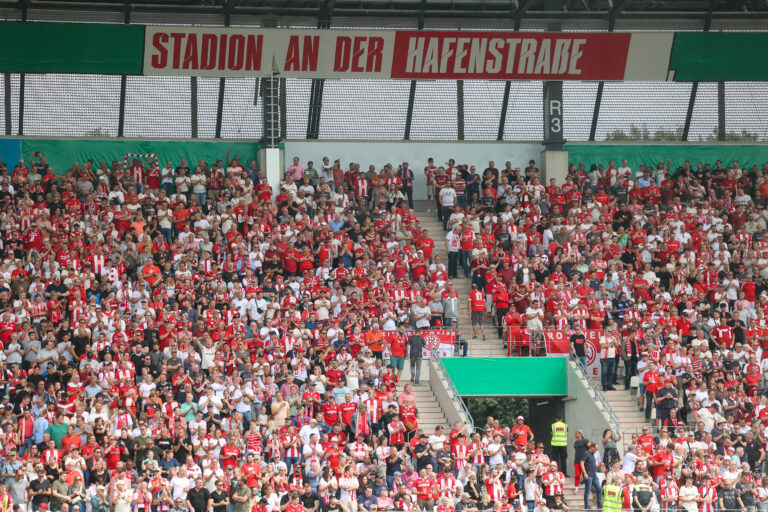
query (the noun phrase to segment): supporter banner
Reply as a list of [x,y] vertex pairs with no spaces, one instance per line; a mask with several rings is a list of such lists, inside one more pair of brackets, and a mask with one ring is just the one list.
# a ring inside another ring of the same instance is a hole
[[[550,356],[562,357],[570,355],[570,330],[545,329],[542,332],[547,345],[547,351]],[[596,377],[600,376],[600,356],[599,339],[603,334],[604,330],[583,330],[586,340],[586,345],[585,350],[587,361],[587,368],[590,375]],[[528,329],[522,329],[520,339],[512,339],[512,334],[508,329],[508,342],[514,343],[521,341],[527,343],[530,339]]]
[[228,76],[238,77],[269,76],[275,73],[282,77],[317,78],[389,78],[396,31],[345,31],[313,30],[162,27],[147,26],[145,36],[143,70],[145,75]]
[[307,78],[364,78],[450,80],[463,79],[508,80],[699,81],[768,81],[768,52],[761,51],[768,42],[768,33],[574,33],[430,31],[375,30],[371,31],[196,27],[4,22],[0,29],[0,72],[128,74],[229,77],[257,77],[272,76]]
[[554,356],[567,356],[569,353],[570,342],[569,344],[569,332],[562,330],[544,330],[543,332],[545,341],[547,342],[547,346],[548,354]]
[[601,373],[600,360],[600,349],[599,340],[605,331],[601,330],[584,330],[586,341],[586,354],[588,374],[593,377],[600,377]]
[[[423,359],[430,359],[433,349],[437,356],[441,358],[453,357],[455,344],[458,336],[458,331],[450,330],[435,329],[431,330],[418,331],[425,341],[425,347],[422,352]],[[389,343],[389,338],[396,335],[398,331],[384,331],[385,340]],[[411,335],[417,331],[410,330],[406,330],[406,337]],[[389,358],[389,353],[388,348],[385,348],[384,357]]]

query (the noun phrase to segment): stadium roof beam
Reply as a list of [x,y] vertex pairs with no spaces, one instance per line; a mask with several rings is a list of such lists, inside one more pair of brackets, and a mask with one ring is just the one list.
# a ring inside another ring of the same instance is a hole
[[[334,17],[373,17],[380,18],[421,16],[431,18],[509,19],[513,18],[538,19],[550,21],[554,19],[608,19],[613,15],[625,19],[705,19],[708,15],[715,19],[732,19],[739,20],[768,18],[768,8],[748,11],[742,10],[711,10],[707,2],[660,4],[660,9],[646,10],[641,7],[633,8],[632,3],[622,0],[613,0],[613,7],[609,9],[589,10],[555,10],[547,9],[535,0],[518,0],[517,8],[513,8],[512,2],[507,10],[488,10],[483,7],[488,5],[477,2],[454,2],[451,9],[437,9],[417,0],[406,2],[391,2],[387,8],[356,8],[337,5],[334,10]],[[78,0],[0,0],[0,8],[12,8],[21,9],[24,4],[30,9],[104,11],[121,12],[128,6],[133,12],[150,13],[179,13],[197,15],[228,13],[233,16],[244,15],[310,16],[317,17],[321,14],[323,7],[293,7],[282,4],[270,5],[266,3],[256,6],[231,4],[227,1],[217,5],[202,4],[199,0],[170,0],[164,3],[157,0],[135,0],[127,4],[122,0],[101,0],[94,2]],[[669,4],[670,10],[664,9]]]

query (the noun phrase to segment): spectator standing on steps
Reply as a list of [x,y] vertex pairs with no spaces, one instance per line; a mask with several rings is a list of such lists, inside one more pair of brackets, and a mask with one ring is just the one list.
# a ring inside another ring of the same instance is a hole
[[476,283],[472,283],[472,289],[469,294],[469,302],[471,314],[471,320],[473,331],[473,336],[477,338],[478,325],[482,333],[482,338],[485,339],[485,335],[484,326],[485,318],[486,300],[485,295],[478,287]]
[[445,240],[446,250],[448,254],[448,279],[454,279],[458,278],[458,266],[460,254],[461,238],[459,226],[455,226],[452,230],[447,233]]
[[410,381],[417,385],[419,385],[423,353],[423,349],[425,345],[425,339],[417,332],[416,332],[407,339],[407,346],[410,363],[411,376]]
[[567,456],[568,426],[564,423],[562,414],[555,417],[555,421],[551,426],[551,436],[552,461],[557,462],[558,466],[562,469],[565,474],[565,477],[568,477],[566,464]]
[[657,420],[660,425],[664,425],[665,421],[669,421],[670,417],[670,411],[675,408],[677,408],[678,402],[678,393],[674,386],[674,381],[670,378],[666,378],[664,381],[664,387],[658,390],[656,397],[656,401],[659,414]]
[[597,466],[595,457],[598,447],[597,443],[591,443],[588,449],[584,454],[580,462],[582,472],[585,476],[587,481],[584,492],[584,508],[589,510],[589,498],[590,492],[594,487],[596,496],[598,509],[602,507],[602,491],[600,481],[597,474]]
[[602,389],[603,391],[616,389],[613,387],[616,373],[616,356],[620,346],[616,330],[615,324],[611,323],[608,327],[604,335],[599,340],[601,351],[601,367]]
[[445,187],[441,188],[438,199],[442,210],[442,217],[443,227],[447,232],[447,223],[453,209],[456,204],[457,196],[456,192],[452,185],[452,183],[449,179]]
[[402,183],[402,192],[408,201],[409,208],[413,210],[413,182],[415,177],[413,171],[409,167],[408,162],[403,162],[401,166],[398,169],[398,176]]
[[584,437],[582,429],[575,432],[575,440],[573,444],[574,452],[574,477],[575,485],[574,489],[577,494],[579,491],[582,474],[582,470],[581,461],[588,450],[590,442]]

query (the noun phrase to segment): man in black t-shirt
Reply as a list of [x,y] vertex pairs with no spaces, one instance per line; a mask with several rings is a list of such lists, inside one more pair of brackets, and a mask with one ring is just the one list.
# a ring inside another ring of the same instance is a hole
[[220,478],[215,485],[215,489],[211,496],[213,508],[213,512],[226,512],[227,508],[229,504],[229,497],[228,493],[224,491],[223,484]]
[[574,354],[579,360],[586,369],[587,366],[587,362],[585,349],[586,345],[586,340],[582,330],[581,326],[577,324],[574,332],[570,338],[570,344],[571,350]]
[[724,487],[719,491],[718,495],[721,511],[740,510],[745,508],[738,491],[734,488],[732,483],[727,480],[723,482]]
[[203,479],[199,477],[195,479],[195,488],[188,490],[186,501],[191,512],[207,512],[212,506],[213,501],[210,493],[207,488],[203,487]]
[[301,493],[299,498],[301,503],[303,507],[306,512],[317,512],[319,505],[319,499],[317,495],[312,492],[312,487],[307,481],[304,485],[303,493]]
[[35,467],[38,478],[30,482],[28,490],[31,501],[34,509],[38,509],[42,503],[48,504],[50,496],[50,481],[46,476],[46,472],[43,467],[43,464],[39,463]]
[[750,474],[747,472],[743,472],[740,479],[734,487],[739,494],[742,503],[750,512],[755,510],[756,501],[754,493],[755,486],[754,482],[750,478]]

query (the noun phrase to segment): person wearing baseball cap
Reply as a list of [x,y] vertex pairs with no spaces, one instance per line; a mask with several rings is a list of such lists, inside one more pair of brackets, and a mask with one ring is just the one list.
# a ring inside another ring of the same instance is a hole
[[551,461],[545,473],[542,475],[541,482],[544,492],[544,496],[548,507],[552,508],[555,504],[555,495],[563,495],[566,479],[562,472],[558,471],[558,465],[556,461]]

